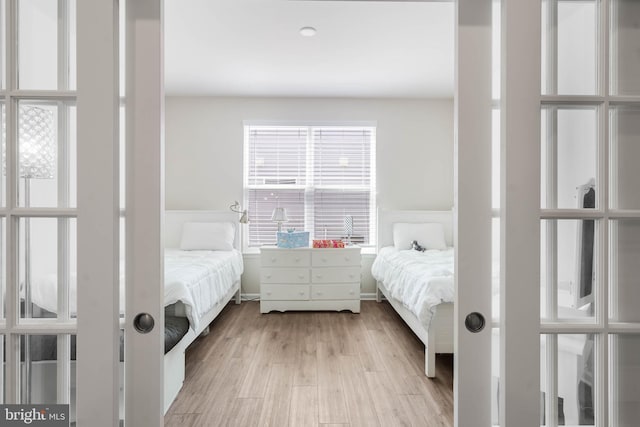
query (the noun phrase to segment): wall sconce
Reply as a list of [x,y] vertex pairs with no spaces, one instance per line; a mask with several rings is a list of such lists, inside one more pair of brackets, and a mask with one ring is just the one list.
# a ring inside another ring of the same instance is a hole
[[236,213],[241,214],[239,221],[239,223],[243,224],[247,224],[249,222],[248,213],[246,209],[243,210],[240,205],[238,201],[235,201],[234,204],[230,205],[230,210]]

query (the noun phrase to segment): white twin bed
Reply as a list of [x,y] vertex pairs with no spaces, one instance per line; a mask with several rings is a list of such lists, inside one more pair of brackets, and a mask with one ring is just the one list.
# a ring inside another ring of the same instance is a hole
[[[380,211],[378,215],[378,254],[372,266],[372,274],[377,282],[377,299],[380,303],[382,294],[425,345],[425,372],[428,377],[435,377],[435,353],[453,353],[453,302],[454,298],[453,231],[453,217],[451,211]],[[427,250],[422,252],[411,249],[411,243],[414,239],[422,246],[426,246]]]
[[[166,413],[182,386],[185,373],[185,349],[202,333],[208,330],[209,325],[233,297],[236,304],[240,304],[240,279],[243,272],[243,259],[241,251],[241,241],[237,214],[229,211],[165,211],[165,307],[174,304],[173,314],[189,318],[190,328],[184,336],[164,357],[164,409]],[[221,251],[199,250],[200,242],[206,246],[207,229],[191,229],[192,233],[200,235],[204,242],[192,241],[186,243],[192,250],[185,251],[177,249],[185,243],[183,231],[185,223],[231,223],[234,227],[231,250]],[[184,286],[173,286],[182,282]],[[167,292],[172,288],[177,292]]]

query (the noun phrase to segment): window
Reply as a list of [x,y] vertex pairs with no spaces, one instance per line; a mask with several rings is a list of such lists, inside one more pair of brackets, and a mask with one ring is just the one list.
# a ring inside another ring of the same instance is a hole
[[352,242],[365,246],[374,246],[376,241],[375,230],[376,223],[375,144],[375,127],[321,126],[245,126],[245,196],[249,212],[249,232],[246,240],[249,247],[275,244],[277,224],[270,220],[275,207],[286,208],[288,220],[282,228],[310,231],[310,239],[346,239],[345,226],[345,217],[350,216],[353,220]]

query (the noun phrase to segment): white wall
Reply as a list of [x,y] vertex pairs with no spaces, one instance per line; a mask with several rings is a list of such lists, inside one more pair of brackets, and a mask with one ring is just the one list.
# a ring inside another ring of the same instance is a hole
[[[298,121],[326,122],[377,121],[377,173],[378,205],[384,209],[451,209],[453,202],[453,100],[363,99],[242,98],[183,97],[167,97],[165,114],[166,150],[166,209],[226,209],[235,200],[243,200],[243,120]],[[245,258],[245,274],[243,278],[243,292],[258,293],[258,260],[248,254]],[[363,293],[375,292],[375,284],[370,275],[371,258],[363,261]]]

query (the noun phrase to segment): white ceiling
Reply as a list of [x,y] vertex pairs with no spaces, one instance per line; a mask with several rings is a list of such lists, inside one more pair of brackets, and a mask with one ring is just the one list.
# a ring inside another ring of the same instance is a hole
[[[403,97],[416,98],[453,96],[454,30],[453,3],[428,2],[240,0],[165,0],[165,80],[167,95],[263,96],[334,97]],[[302,26],[313,26],[318,30],[315,37],[302,37],[298,31]]]

